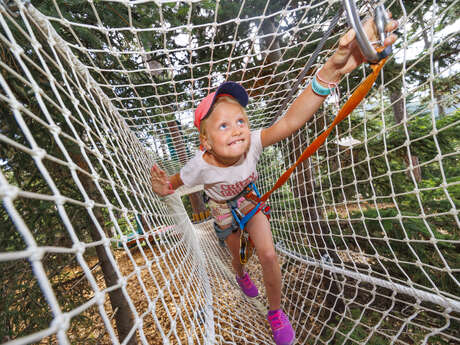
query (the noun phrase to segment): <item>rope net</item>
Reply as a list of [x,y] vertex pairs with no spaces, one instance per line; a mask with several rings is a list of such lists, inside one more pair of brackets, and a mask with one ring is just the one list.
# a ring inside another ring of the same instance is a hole
[[[205,208],[196,208],[196,200],[202,202],[202,187],[178,190],[174,195],[160,200],[149,187],[149,168],[156,162],[170,174],[176,173],[198,148],[197,132],[193,127],[193,112],[199,101],[224,80],[240,82],[250,93],[248,112],[252,129],[266,127],[285,111],[293,98],[289,93],[342,4],[335,1],[128,1],[40,0],[25,2],[13,0],[0,3],[0,112],[0,195],[2,200],[0,242],[0,344],[273,344],[266,318],[266,302],[259,264],[254,255],[247,267],[262,294],[251,301],[242,295],[234,279],[228,250],[219,246]],[[269,198],[272,209],[271,227],[283,274],[282,303],[296,330],[298,344],[448,344],[460,343],[460,249],[459,79],[458,0],[410,1],[386,1],[385,6],[400,20],[399,39],[375,86],[359,107],[333,131],[322,147],[296,170],[287,183]],[[364,65],[340,81],[340,98],[330,97],[310,123],[283,142],[266,149],[259,164],[258,188],[263,194],[332,121],[339,107],[371,70]],[[300,84],[304,88],[348,27],[343,14]],[[358,1],[362,18],[372,13],[374,1]]]

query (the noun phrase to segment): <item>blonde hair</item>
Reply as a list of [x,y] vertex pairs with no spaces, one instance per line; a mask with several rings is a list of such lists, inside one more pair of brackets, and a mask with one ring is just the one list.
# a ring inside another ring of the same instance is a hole
[[214,110],[217,105],[221,103],[226,102],[238,105],[241,109],[242,112],[246,118],[247,120],[247,114],[245,108],[234,98],[230,96],[218,96],[218,97],[211,108],[209,112],[208,116],[200,121],[200,137],[202,136],[206,136],[206,130],[205,125],[209,117]]

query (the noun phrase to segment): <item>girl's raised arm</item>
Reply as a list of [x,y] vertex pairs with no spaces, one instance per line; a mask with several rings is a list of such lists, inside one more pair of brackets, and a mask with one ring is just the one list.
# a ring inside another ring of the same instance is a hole
[[[321,96],[313,92],[311,83],[295,100],[284,116],[270,127],[262,130],[261,135],[262,146],[265,147],[280,141],[293,133],[311,119],[314,114],[319,108],[327,96]],[[354,30],[349,30],[339,41],[338,48],[334,53],[326,62],[319,72],[318,82],[324,87],[329,86],[324,81],[334,84],[338,82],[343,75],[352,71],[365,61],[357,43]],[[364,29],[371,42],[377,40],[377,31],[374,20],[369,20],[364,25]],[[386,28],[387,33],[397,29],[398,24],[395,20],[390,20]],[[397,35],[391,34],[385,40],[384,45],[385,47],[392,44],[396,41]]]

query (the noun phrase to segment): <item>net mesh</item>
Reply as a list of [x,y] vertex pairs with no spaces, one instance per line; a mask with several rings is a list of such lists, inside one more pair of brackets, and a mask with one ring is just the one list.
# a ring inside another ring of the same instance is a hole
[[[199,101],[224,80],[240,82],[250,93],[248,113],[252,129],[268,127],[293,99],[289,95],[300,76],[300,90],[308,84],[315,72],[335,48],[337,39],[348,29],[343,15],[308,71],[301,73],[342,5],[335,1],[127,1],[39,0],[30,2],[8,1],[0,2],[0,111],[0,196],[2,200],[0,243],[1,292],[0,343],[171,344],[272,344],[271,333],[265,319],[266,301],[259,264],[254,256],[247,266],[261,293],[255,300],[243,297],[234,279],[228,250],[219,246],[210,220],[192,217],[189,196],[202,193],[202,187],[179,189],[172,197],[158,198],[149,187],[149,168],[156,163],[173,175],[198,149],[198,137],[193,125],[193,112]],[[282,303],[293,324],[299,344],[452,344],[460,342],[459,228],[460,182],[459,158],[458,1],[399,1],[385,1],[386,6],[400,22],[399,37],[394,52],[366,100],[334,130],[319,151],[297,168],[287,183],[270,197],[272,232],[282,270]],[[265,150],[258,166],[258,189],[264,193],[331,122],[338,109],[370,71],[365,65],[342,79],[339,97],[330,97],[311,122],[285,140]],[[362,17],[369,16],[375,3],[371,1],[358,1]]]

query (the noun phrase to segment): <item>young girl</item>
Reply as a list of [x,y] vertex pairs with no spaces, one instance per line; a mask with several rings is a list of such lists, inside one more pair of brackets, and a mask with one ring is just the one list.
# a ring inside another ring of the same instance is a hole
[[[240,230],[232,224],[232,216],[227,201],[239,195],[248,184],[257,180],[256,165],[264,147],[271,145],[289,136],[306,123],[321,105],[331,90],[329,85],[336,85],[343,75],[350,72],[365,61],[356,42],[354,30],[350,30],[340,39],[338,48],[317,73],[312,83],[296,99],[283,117],[269,128],[251,131],[245,109],[248,102],[248,95],[243,87],[233,82],[225,82],[201,101],[195,112],[195,126],[199,129],[201,143],[204,151],[197,153],[175,176],[167,176],[164,171],[155,166],[151,169],[151,180],[153,191],[162,196],[173,193],[175,189],[184,184],[188,186],[203,184],[205,192],[210,198],[209,206],[215,221],[215,227],[218,238],[225,241],[232,255],[232,264],[238,284],[247,296],[254,297],[258,295],[258,291],[240,262],[239,255],[239,246]],[[271,234],[269,221],[262,212],[258,212],[248,222],[246,228],[254,245],[259,260],[261,264],[269,307],[267,318],[270,324],[276,345],[294,344],[295,334],[287,316],[281,309],[281,273]],[[371,41],[378,39],[373,19],[363,25],[367,35]],[[238,209],[245,214],[255,205],[242,197],[237,200]],[[397,37],[392,34],[385,39],[384,46],[392,45]],[[390,21],[386,29],[390,31],[396,29],[397,25],[396,21]]]

